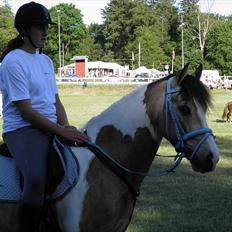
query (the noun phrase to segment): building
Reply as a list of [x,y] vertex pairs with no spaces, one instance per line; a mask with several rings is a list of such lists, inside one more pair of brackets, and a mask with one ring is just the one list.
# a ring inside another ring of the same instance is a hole
[[[88,57],[84,56],[74,56],[71,60],[75,62],[62,67],[61,68],[61,72],[62,76],[71,76],[75,75],[79,77],[100,77],[112,74],[119,76],[123,76],[123,77],[127,75],[127,68],[116,63],[110,62],[96,61],[90,62],[88,61]],[[60,71],[59,68],[58,71]]]
[[70,60],[74,61],[74,72],[76,76],[80,77],[84,77],[88,76],[88,71],[87,67],[88,61],[88,57],[86,56],[75,56]]

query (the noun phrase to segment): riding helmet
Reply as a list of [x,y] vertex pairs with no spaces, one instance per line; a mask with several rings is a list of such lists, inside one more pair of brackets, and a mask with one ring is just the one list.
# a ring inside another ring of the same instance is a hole
[[57,24],[52,22],[49,12],[47,9],[47,8],[40,4],[35,2],[31,2],[23,5],[19,8],[16,14],[14,24],[16,29],[20,32],[23,27],[24,29],[31,25],[35,23],[44,24]]

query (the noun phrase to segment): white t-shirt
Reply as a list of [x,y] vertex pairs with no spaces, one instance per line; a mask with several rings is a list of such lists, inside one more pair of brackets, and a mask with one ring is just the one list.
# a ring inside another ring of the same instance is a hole
[[0,67],[0,87],[3,99],[3,133],[11,131],[31,124],[23,119],[13,102],[20,100],[30,99],[33,108],[49,119],[53,122],[57,122],[55,103],[55,96],[57,93],[57,88],[52,61],[49,57],[44,54],[37,53],[33,54],[24,51],[20,49],[15,49],[6,55]]

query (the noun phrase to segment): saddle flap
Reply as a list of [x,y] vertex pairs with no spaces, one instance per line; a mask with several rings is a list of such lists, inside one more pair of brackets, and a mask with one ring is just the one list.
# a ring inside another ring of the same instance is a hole
[[53,145],[50,150],[50,153],[48,159],[48,176],[47,183],[46,194],[49,195],[53,193],[58,185],[62,180],[64,178],[65,172],[65,167],[63,163],[63,161],[60,155],[59,155]]
[[[53,140],[53,152],[51,153],[50,162],[51,168],[48,187],[47,195],[48,193],[50,200],[54,200],[61,197],[62,196],[68,191],[75,186],[78,180],[79,170],[79,164],[76,158],[71,149],[71,148],[66,145],[61,143],[59,139],[55,136]],[[54,149],[56,154],[54,156]]]

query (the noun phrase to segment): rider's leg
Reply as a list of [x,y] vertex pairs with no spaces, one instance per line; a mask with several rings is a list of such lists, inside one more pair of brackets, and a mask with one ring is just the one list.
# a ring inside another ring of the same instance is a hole
[[24,232],[30,231],[31,232],[38,230],[40,218],[44,202],[44,196],[46,183],[47,167],[47,157],[50,149],[51,143],[51,135],[46,134],[38,129],[30,127],[25,127],[15,131],[4,134],[3,137],[15,161],[18,168],[22,174],[23,178],[23,191],[21,199],[21,204],[19,210],[19,217],[21,230]]

